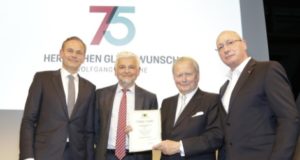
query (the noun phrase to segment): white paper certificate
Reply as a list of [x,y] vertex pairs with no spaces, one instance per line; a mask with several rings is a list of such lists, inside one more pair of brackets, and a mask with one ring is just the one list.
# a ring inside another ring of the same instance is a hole
[[160,111],[158,110],[137,110],[139,111],[134,111],[130,113],[129,122],[131,124],[128,124],[132,127],[132,131],[129,134],[129,152],[138,152],[143,151],[152,150],[152,147],[157,144],[160,143],[161,139],[161,122]]

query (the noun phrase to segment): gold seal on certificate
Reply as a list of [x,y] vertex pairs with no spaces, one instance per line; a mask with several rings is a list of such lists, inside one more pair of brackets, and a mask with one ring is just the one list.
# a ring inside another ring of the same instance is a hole
[[129,119],[130,127],[131,125],[133,131],[129,132],[129,152],[138,152],[143,151],[152,150],[152,147],[157,144],[161,141],[161,124],[160,111],[158,110],[137,110],[139,111],[134,111],[130,113]]

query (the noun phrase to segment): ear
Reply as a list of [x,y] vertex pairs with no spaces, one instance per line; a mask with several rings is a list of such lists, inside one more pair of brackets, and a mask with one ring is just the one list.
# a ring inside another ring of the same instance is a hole
[[60,60],[63,56],[63,50],[61,49],[59,54],[60,58]]

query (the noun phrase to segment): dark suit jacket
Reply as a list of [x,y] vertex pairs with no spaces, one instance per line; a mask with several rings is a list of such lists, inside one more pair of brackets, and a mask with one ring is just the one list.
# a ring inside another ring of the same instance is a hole
[[[223,108],[221,113],[225,135],[225,146],[226,160],[291,160],[294,149],[299,129],[299,116],[289,84],[289,82],[284,70],[280,64],[276,62],[258,62],[252,59],[251,59],[245,67],[240,76],[232,92],[229,107],[229,113],[227,114]],[[226,88],[225,84],[219,91],[222,96]]]
[[48,71],[36,73],[35,75],[28,94],[21,126],[20,139],[20,159],[31,157],[33,157],[37,160],[62,160],[67,138],[68,136],[72,154],[76,160],[93,160],[93,122],[95,87],[92,83],[80,77],[79,78],[79,93],[70,119],[67,112],[67,105],[60,73],[60,69],[56,71]]
[[[204,92],[198,89],[195,94],[187,105],[182,112],[178,118],[175,125],[174,124],[176,112],[176,108],[179,95],[174,96],[163,100],[161,108],[162,128],[162,140],[173,140],[177,141],[182,140],[184,150],[185,154],[185,158],[181,158],[180,154],[178,154],[171,156],[162,155],[162,159],[168,159],[173,160],[177,159],[200,160],[215,160],[215,150],[221,146],[223,137],[220,126],[220,122],[217,116],[221,103],[219,99],[218,95]],[[193,116],[197,114],[198,112],[199,116]]]
[[[107,147],[110,127],[112,110],[115,94],[117,87],[117,85],[113,85],[100,89],[99,88],[96,92],[96,123],[95,121],[96,129],[96,160],[105,160],[106,158]],[[158,108],[158,104],[157,100],[156,95],[145,90],[136,85],[135,86],[135,110],[147,110],[156,109]],[[152,158],[152,152],[147,152],[146,154],[140,155],[140,157],[136,159],[138,160],[151,160]]]
[[[293,160],[300,160],[300,135],[299,135],[297,144],[294,154]],[[297,98],[296,103],[298,110],[299,112],[300,110],[300,92]]]

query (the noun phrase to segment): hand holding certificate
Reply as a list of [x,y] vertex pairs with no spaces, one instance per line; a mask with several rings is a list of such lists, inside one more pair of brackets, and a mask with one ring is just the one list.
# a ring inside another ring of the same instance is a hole
[[130,113],[129,121],[131,128],[132,126],[132,130],[133,131],[129,132],[129,152],[138,152],[143,151],[152,150],[152,147],[157,144],[161,141],[161,124],[160,111],[158,110],[140,110],[138,111],[134,111]]

